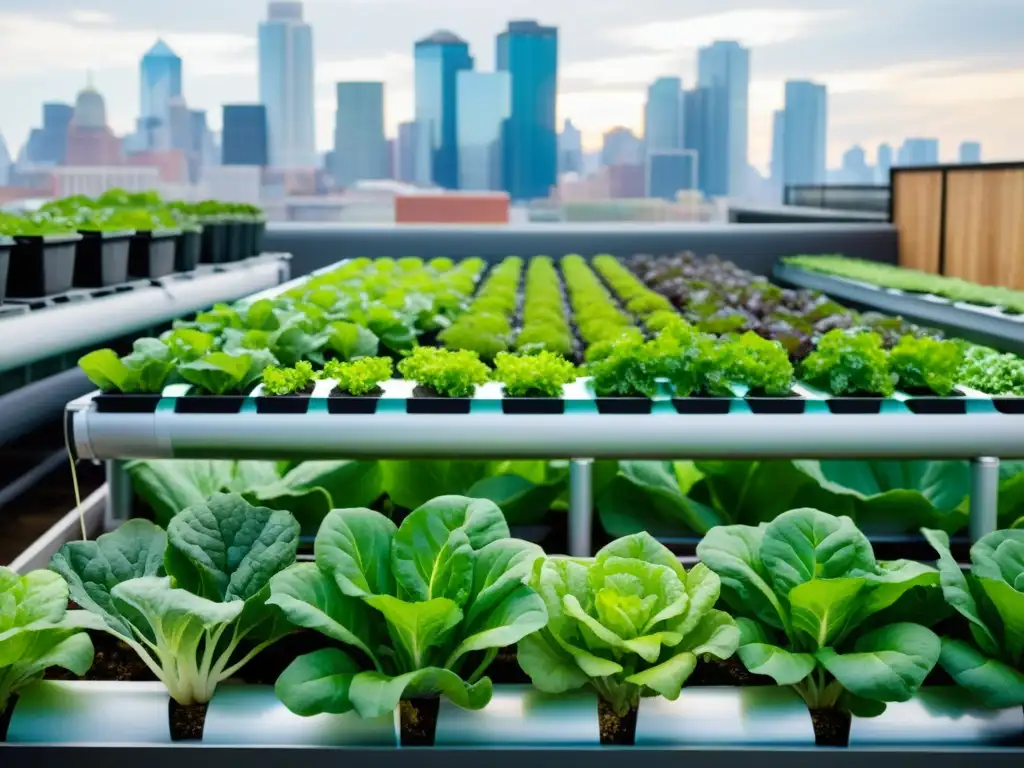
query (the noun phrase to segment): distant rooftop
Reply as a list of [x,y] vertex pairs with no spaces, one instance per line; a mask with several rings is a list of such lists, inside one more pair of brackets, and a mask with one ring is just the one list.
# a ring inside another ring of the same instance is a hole
[[553,26],[544,26],[535,20],[514,20],[509,22],[505,34],[526,35],[546,35],[557,34],[557,28]]
[[145,55],[146,57],[161,58],[178,58],[174,51],[162,39],[158,39],[154,45],[149,49]]
[[424,44],[447,45],[465,44],[467,42],[454,33],[448,30],[439,30],[417,42],[417,45]]
[[297,2],[282,0],[276,0],[268,3],[268,20],[293,21],[302,21],[303,17],[303,6],[301,2]]

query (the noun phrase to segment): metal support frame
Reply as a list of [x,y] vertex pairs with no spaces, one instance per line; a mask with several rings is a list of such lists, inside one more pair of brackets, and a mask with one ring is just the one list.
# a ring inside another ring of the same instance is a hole
[[106,503],[104,519],[105,530],[112,530],[132,517],[132,509],[133,491],[130,477],[125,468],[126,462],[122,460],[109,460],[105,462],[108,493]]
[[972,542],[998,529],[998,512],[999,470],[1000,462],[998,458],[990,457],[981,457],[971,460],[971,490],[969,514],[969,531]]
[[593,459],[572,459],[570,464],[569,512],[568,525],[568,547],[570,555],[576,557],[588,557],[592,555],[593,493],[592,477]]

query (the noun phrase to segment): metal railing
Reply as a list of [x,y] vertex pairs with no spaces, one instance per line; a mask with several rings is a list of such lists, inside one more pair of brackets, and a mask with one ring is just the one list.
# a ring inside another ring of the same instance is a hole
[[888,213],[891,195],[890,187],[886,185],[787,185],[784,191],[784,205],[842,211],[854,211],[878,213]]

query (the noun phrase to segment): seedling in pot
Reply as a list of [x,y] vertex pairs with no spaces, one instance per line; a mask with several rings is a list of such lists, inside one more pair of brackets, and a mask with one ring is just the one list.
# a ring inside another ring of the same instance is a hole
[[657,380],[663,371],[664,349],[655,343],[638,343],[631,338],[625,337],[612,342],[603,350],[598,360],[589,358],[585,370],[592,378],[591,385],[596,396],[598,409],[603,413],[651,413],[651,399],[657,392]]
[[675,701],[701,657],[730,658],[735,652],[741,635],[731,616],[713,608],[720,594],[719,577],[701,563],[687,572],[671,552],[645,532],[612,541],[592,558],[550,557],[536,564],[529,583],[543,598],[549,614],[548,627],[519,641],[518,661],[539,690],[555,694],[586,687],[599,695],[602,743],[632,744],[636,713],[643,696],[662,696]]
[[263,650],[294,629],[268,603],[270,577],[294,563],[299,539],[299,525],[290,512],[252,506],[236,494],[216,494],[205,503],[187,508],[172,519],[166,532],[148,520],[134,519],[94,541],[70,542],[51,559],[51,568],[67,580],[72,601],[101,619],[105,630],[132,648],[181,707],[203,706],[211,700],[219,683],[233,676]]
[[[838,413],[877,413],[880,409],[878,398],[889,397],[893,394],[897,376],[890,370],[888,353],[884,350],[881,336],[873,332],[836,329],[828,332],[819,340],[815,349],[802,363],[801,376],[808,384],[831,392],[837,398],[828,401],[830,409]],[[873,398],[858,402],[855,398]]]
[[812,508],[789,510],[761,527],[734,525],[711,528],[697,547],[698,558],[721,577],[723,598],[735,616],[741,632],[739,657],[750,672],[769,676],[779,684],[791,686],[803,697],[814,719],[819,745],[846,746],[850,714],[873,716],[883,713],[887,702],[905,702],[914,695],[938,661],[941,642],[928,627],[946,614],[938,587],[939,575],[935,569],[910,561],[876,562],[870,543],[849,517],[836,517]]
[[398,370],[405,378],[417,382],[416,396],[408,401],[407,408],[410,413],[469,413],[469,400],[475,392],[477,386],[489,380],[491,371],[479,358],[477,354],[468,350],[453,351],[428,347],[419,347],[408,357],[399,362]]
[[164,387],[175,375],[175,360],[171,348],[162,341],[152,338],[143,338],[135,341],[131,355],[120,357],[111,349],[96,350],[79,359],[78,365],[94,385],[100,389],[102,394],[95,400],[100,411],[150,412],[154,410]]
[[0,565],[0,743],[4,740],[14,701],[19,691],[42,678],[49,667],[59,666],[77,675],[84,675],[92,665],[94,653],[93,644],[84,629],[99,629],[103,623],[85,610],[67,610],[69,593],[67,584],[58,574],[44,570],[32,571],[22,576]]
[[[212,352],[190,362],[178,366],[179,375],[194,386],[201,394],[178,398],[177,408],[178,412],[237,412],[240,407],[244,394],[260,377],[264,369],[277,361],[269,352],[254,350],[244,354],[231,354],[221,351]],[[220,402],[209,402],[215,395]]]
[[365,357],[349,362],[343,362],[336,360],[328,360],[320,377],[335,380],[336,384],[328,400],[328,412],[333,413],[346,413],[371,414],[376,412],[377,400],[383,393],[381,385],[392,377],[393,369],[393,362],[390,358],[378,357]]
[[283,368],[275,366],[269,366],[262,371],[262,378],[263,386],[262,391],[264,395],[274,397],[287,396],[299,394],[308,394],[312,391],[315,381],[315,374],[312,364],[307,361],[301,361],[289,368]]
[[943,593],[947,603],[967,622],[957,637],[943,637],[940,664],[958,683],[970,692],[986,707],[1003,708],[1024,706],[1024,530],[1004,530],[987,534],[972,546],[970,553],[972,569],[964,573],[950,552],[948,535],[942,531],[924,529],[923,534],[938,553]]
[[928,338],[919,338],[907,334],[889,352],[891,369],[898,379],[898,386],[904,391],[916,394],[932,394],[946,397],[954,392],[962,359],[960,350],[955,342]]
[[546,351],[541,351],[535,354],[519,355],[501,353],[496,357],[494,378],[503,383],[505,396],[501,404],[505,412],[520,413],[564,413],[565,404],[562,399],[563,387],[576,379],[576,369],[574,365],[560,356]]
[[299,563],[272,578],[270,603],[280,608],[293,624],[319,631],[346,647],[325,649],[297,658],[282,674],[274,688],[286,706],[299,716],[355,711],[364,718],[380,717],[400,708],[404,744],[432,743],[438,697],[443,695],[462,709],[481,709],[491,700],[492,686],[484,672],[500,650],[546,625],[547,617],[543,599],[525,581],[543,551],[534,544],[512,538],[500,509],[493,502],[456,496],[437,497],[411,513],[398,528],[386,516],[368,509],[334,509],[322,523],[314,545],[315,563]]

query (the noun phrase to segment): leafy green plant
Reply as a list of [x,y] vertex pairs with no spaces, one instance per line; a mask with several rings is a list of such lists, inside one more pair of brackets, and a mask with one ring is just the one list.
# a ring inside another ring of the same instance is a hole
[[474,352],[467,350],[454,351],[427,347],[419,347],[412,354],[398,363],[398,370],[407,379],[411,379],[421,386],[429,389],[443,397],[472,397],[477,385],[485,383],[489,379],[490,371]]
[[494,379],[503,383],[506,395],[510,397],[544,397],[561,398],[563,386],[575,380],[576,376],[575,366],[560,356],[546,351],[542,351],[531,355],[515,355],[507,353],[500,353],[495,360],[495,368]]
[[193,361],[178,366],[178,373],[187,381],[204,393],[214,395],[241,393],[259,378],[264,368],[255,364],[258,358],[248,354],[231,354],[219,351],[210,353]]
[[709,396],[733,396],[729,384],[730,375],[727,367],[715,364],[720,346],[714,338],[697,330],[683,321],[678,324],[670,324],[663,329],[657,338],[648,343],[656,361],[658,375],[666,378],[676,397],[686,397],[697,393]]
[[789,394],[793,385],[794,370],[786,349],[778,342],[765,339],[753,332],[748,332],[737,338],[729,339],[721,344],[721,351],[715,359],[716,367],[721,367],[726,378],[736,383],[746,385],[751,391],[768,396],[784,396]]
[[816,349],[803,361],[802,376],[809,384],[831,391],[836,396],[865,394],[891,396],[894,391],[894,375],[890,372],[888,356],[883,348],[881,336],[873,332],[848,332],[839,328],[828,332],[819,340]]
[[315,374],[311,363],[307,361],[300,361],[290,368],[281,368],[274,366],[269,366],[262,371],[263,390],[264,395],[275,396],[291,395],[304,392],[311,388],[315,380]]
[[288,708],[301,716],[356,710],[362,717],[375,717],[393,711],[402,699],[443,695],[462,708],[479,710],[489,702],[492,691],[491,680],[483,675],[500,649],[545,626],[547,616],[542,598],[523,582],[542,553],[538,546],[511,538],[501,511],[490,501],[447,496],[436,498],[411,513],[398,528],[382,514],[366,509],[335,509],[323,522],[314,546],[315,563],[299,563],[271,579],[271,600],[294,625],[319,631],[347,648],[327,648],[295,659],[277,681],[276,692]]
[[544,350],[570,358],[573,353],[573,339],[565,309],[565,301],[561,291],[559,277],[552,260],[544,255],[530,259],[526,277],[522,313],[522,327],[515,343],[516,351],[529,353]]
[[336,389],[353,396],[362,396],[378,392],[382,383],[390,379],[393,373],[393,362],[390,358],[372,357],[365,357],[349,362],[342,362],[334,360],[328,361],[323,372],[323,378],[337,380]]
[[588,361],[586,371],[592,378],[592,388],[597,397],[653,397],[657,390],[657,378],[663,373],[663,350],[655,344],[649,343],[638,344],[629,338],[610,343],[605,355],[596,360]]
[[833,709],[868,716],[884,712],[886,702],[907,701],[917,690],[939,659],[940,639],[927,627],[943,614],[931,598],[938,595],[938,571],[912,561],[877,562],[868,540],[849,517],[838,517],[810,508],[786,511],[771,522],[758,527],[735,525],[712,528],[697,546],[698,558],[721,577],[723,598],[735,615],[742,634],[738,654],[748,671],[772,677],[778,684],[793,686],[813,711]]
[[21,216],[10,214],[0,213],[0,235],[7,235],[13,237],[41,237],[76,234],[75,225],[66,217],[44,213]]
[[254,657],[293,629],[268,604],[270,577],[295,562],[300,526],[289,512],[251,506],[236,494],[217,494],[204,503],[190,507],[171,519],[166,532],[147,520],[134,519],[95,540],[66,543],[51,560],[51,568],[67,580],[72,601],[101,618],[105,630],[132,648],[155,676],[165,684],[171,697],[183,706],[210,701],[218,683],[233,676]]
[[902,337],[890,351],[890,366],[893,372],[898,378],[898,386],[905,391],[928,391],[944,396],[954,391],[961,363],[961,354],[957,345],[952,341],[929,338],[919,338],[909,334]]
[[197,359],[214,350],[216,338],[213,334],[191,328],[180,327],[170,330],[161,335],[160,340],[167,345],[175,359],[180,362],[187,362]]
[[593,559],[549,557],[535,565],[530,584],[542,596],[550,618],[547,628],[519,641],[518,661],[538,689],[552,694],[585,687],[593,689],[620,718],[639,705],[641,696],[660,695],[674,701],[702,656],[729,658],[736,650],[741,633],[728,613],[714,609],[721,588],[718,576],[700,563],[687,572],[673,554],[645,532],[616,540],[600,550]]
[[923,529],[924,535],[937,552],[943,594],[947,602],[967,623],[963,637],[943,637],[940,664],[958,683],[973,694],[986,706],[994,708],[1017,707],[1024,705],[1024,553],[1024,530],[995,531],[983,537],[972,546],[970,553],[972,568],[965,574],[951,554],[948,535],[940,531]]
[[1013,395],[1024,396],[1024,359],[1008,353],[1003,354],[991,349],[972,345],[964,352],[963,361],[957,376],[957,380],[967,386],[990,395]]
[[337,321],[327,327],[329,335],[325,346],[344,362],[365,357],[373,357],[378,354],[379,346],[379,340],[373,332],[366,328],[351,322]]
[[0,718],[19,690],[42,678],[48,668],[54,666],[62,667],[77,675],[84,675],[92,665],[94,652],[92,642],[83,629],[101,626],[87,611],[68,610],[68,586],[58,574],[43,570],[32,571],[22,576],[0,565]]
[[134,341],[132,354],[120,358],[112,349],[95,350],[79,359],[78,365],[94,385],[105,393],[119,392],[125,394],[159,394],[175,370],[175,359],[170,347],[159,339],[143,338]]
[[512,333],[511,325],[506,317],[496,314],[482,313],[462,317],[439,334],[438,338],[449,350],[468,350],[477,354],[481,360],[491,362],[499,354],[508,350],[511,343]]

